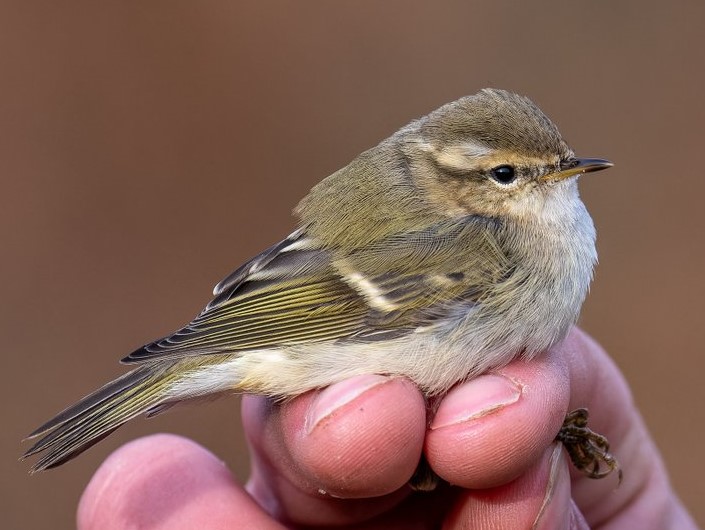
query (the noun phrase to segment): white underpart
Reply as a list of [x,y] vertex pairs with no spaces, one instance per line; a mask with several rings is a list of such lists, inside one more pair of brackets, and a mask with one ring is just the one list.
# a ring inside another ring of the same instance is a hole
[[[407,376],[429,394],[443,392],[457,382],[506,364],[522,352],[531,358],[563,338],[576,319],[587,290],[596,258],[592,222],[577,194],[576,182],[572,180],[555,185],[551,192],[530,200],[538,201],[530,206],[534,221],[516,229],[525,231],[521,239],[525,244],[515,249],[520,272],[512,276],[492,298],[492,307],[488,307],[488,302],[457,304],[444,320],[397,339],[374,342],[324,342],[295,345],[272,349],[237,352],[215,365],[207,365],[186,375],[170,388],[169,397],[197,396],[227,391],[252,392],[278,396],[294,395],[357,375],[375,373]],[[371,307],[387,311],[396,308],[372,282],[344,262],[337,265],[342,277],[368,300]]]
[[[552,184],[544,184],[538,189],[527,188],[524,194],[514,197],[506,203],[513,215],[520,219],[533,219],[537,222],[547,226],[547,228],[559,229],[562,233],[571,228],[567,223],[579,223],[585,220],[592,224],[583,204],[578,198],[577,185],[577,177],[573,177],[568,180],[556,182]],[[551,186],[547,190],[545,186]]]

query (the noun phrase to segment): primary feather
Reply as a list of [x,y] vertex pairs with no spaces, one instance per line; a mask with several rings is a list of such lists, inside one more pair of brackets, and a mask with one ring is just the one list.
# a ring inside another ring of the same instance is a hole
[[[156,414],[179,402],[234,392],[255,392],[282,399],[359,374],[381,373],[411,377],[427,395],[441,393],[457,382],[506,363],[518,355],[531,357],[562,338],[575,320],[588,287],[595,258],[593,226],[577,194],[575,179],[541,185],[541,175],[556,171],[572,154],[548,119],[527,99],[503,91],[485,91],[448,105],[411,124],[318,184],[297,208],[300,229],[246,263],[216,286],[213,299],[191,323],[169,336],[143,346],[122,360],[135,370],[91,394],[32,433],[38,440],[24,456],[44,453],[32,470],[48,469],[69,460],[130,419],[142,413]],[[488,169],[499,160],[522,166],[522,178],[515,188],[504,188],[486,178]]]

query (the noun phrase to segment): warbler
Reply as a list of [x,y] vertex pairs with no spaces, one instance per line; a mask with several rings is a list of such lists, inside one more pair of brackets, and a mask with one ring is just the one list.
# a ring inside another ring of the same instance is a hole
[[[414,121],[317,184],[297,206],[298,229],[250,260],[214,287],[214,298],[193,321],[169,336],[143,346],[121,360],[135,368],[81,400],[34,431],[29,438],[41,437],[23,456],[43,453],[31,470],[45,470],[65,463],[137,415],[154,416],[179,402],[232,393],[255,393],[283,399],[360,374],[375,373],[409,377],[428,396],[439,396],[456,384],[520,358],[531,359],[564,338],[576,320],[590,283],[596,258],[594,225],[578,193],[577,176],[612,166],[607,160],[577,158],[554,125],[530,99],[504,90],[486,89],[446,105]],[[618,467],[604,438],[588,429],[586,410],[571,412],[557,438],[564,442],[575,465],[593,478],[602,477]]]

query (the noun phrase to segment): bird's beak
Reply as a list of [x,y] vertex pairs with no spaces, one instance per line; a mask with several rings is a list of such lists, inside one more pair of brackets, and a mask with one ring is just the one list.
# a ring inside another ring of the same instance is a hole
[[543,181],[560,181],[579,174],[603,170],[613,166],[612,162],[602,159],[578,158],[572,158],[564,162],[560,163],[560,171],[548,174],[543,177]]

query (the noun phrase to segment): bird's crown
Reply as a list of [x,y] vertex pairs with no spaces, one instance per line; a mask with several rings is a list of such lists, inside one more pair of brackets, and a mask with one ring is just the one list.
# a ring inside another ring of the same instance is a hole
[[424,118],[419,124],[422,135],[435,144],[447,146],[457,143],[470,141],[492,150],[512,152],[521,155],[544,158],[558,155],[559,158],[570,158],[572,152],[561,136],[555,124],[528,98],[505,90],[487,88],[473,95],[464,97],[441,107]]

